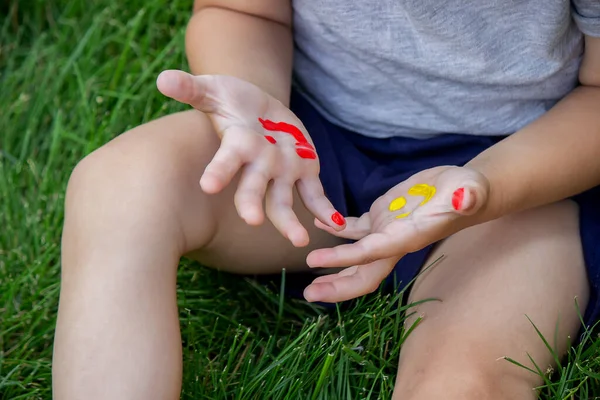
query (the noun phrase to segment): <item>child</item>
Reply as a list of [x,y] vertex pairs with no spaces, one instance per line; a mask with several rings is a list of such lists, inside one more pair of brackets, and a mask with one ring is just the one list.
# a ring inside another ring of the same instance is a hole
[[178,399],[181,382],[181,350],[175,293],[176,265],[184,254],[208,266],[242,274],[276,273],[282,267],[299,272],[315,268],[350,267],[317,277],[303,292],[307,301],[338,302],[370,293],[388,276],[406,283],[442,253],[444,261],[420,275],[410,291],[410,301],[439,298],[416,309],[425,318],[403,346],[394,395],[398,399],[533,399],[541,378],[497,359],[508,355],[529,366],[526,351],[539,365],[552,366],[553,359],[525,316],[530,317],[545,336],[553,337],[558,323],[557,352],[564,353],[581,328],[574,301],[585,313],[585,324],[592,324],[599,314],[600,255],[594,242],[600,233],[599,192],[591,189],[600,182],[600,8],[599,0],[447,1],[293,1],[197,0],[187,33],[187,52],[192,74],[169,70],[158,76],[158,90],[196,109],[168,116],[127,132],[84,159],[75,169],[68,185],[63,245],[63,272],[54,361],[54,387],[56,399]]

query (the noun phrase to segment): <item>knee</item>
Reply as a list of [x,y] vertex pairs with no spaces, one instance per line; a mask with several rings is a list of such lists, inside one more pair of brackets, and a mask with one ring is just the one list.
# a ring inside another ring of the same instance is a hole
[[481,373],[473,371],[461,371],[460,375],[454,372],[451,376],[447,374],[436,374],[425,372],[421,375],[419,379],[414,380],[412,389],[408,395],[397,397],[407,400],[443,399],[454,400],[491,400],[490,393],[494,390],[491,385]]
[[133,129],[119,136],[86,157],[76,166],[70,178],[67,190],[67,212],[77,205],[99,211],[96,207],[103,205],[109,205],[114,208],[128,208],[129,213],[142,212],[152,207],[174,206],[181,198],[186,187],[196,188],[201,173],[216,151],[219,142],[208,120],[204,114],[193,111],[170,115]]
[[410,390],[403,393],[396,391],[394,398],[405,400],[421,400],[436,399],[459,400],[533,400],[537,397],[532,384],[521,377],[504,377],[493,371],[488,371],[484,368],[478,368],[473,365],[457,365],[453,364],[451,368],[442,369],[430,368],[413,378],[410,384]]
[[69,217],[104,218],[116,217],[123,218],[145,212],[151,204],[158,207],[165,199],[160,189],[164,189],[165,171],[160,171],[158,167],[161,163],[158,157],[152,163],[150,154],[142,155],[134,148],[123,146],[119,143],[110,143],[87,156],[76,165],[68,181],[65,202],[65,211],[68,222]]
[[498,352],[490,348],[490,344],[487,339],[458,330],[444,330],[436,337],[427,337],[427,347],[415,347],[409,343],[402,349],[396,385],[395,398],[406,400],[421,400],[442,398],[449,400],[533,400],[537,397],[533,388],[539,385],[540,378],[526,370],[498,357]]
[[[190,202],[189,196],[197,196],[193,199],[197,207],[203,207],[201,195],[197,182],[203,169],[198,165],[190,164],[191,155],[190,146],[176,133],[169,135],[144,132],[142,128],[124,134],[95,151],[80,161],[71,174],[67,187],[65,203],[65,228],[70,230],[75,229],[89,234],[100,229],[102,232],[118,230],[139,236],[138,233],[148,230],[175,238],[181,235],[180,223],[183,206]],[[188,147],[187,155],[181,148]]]

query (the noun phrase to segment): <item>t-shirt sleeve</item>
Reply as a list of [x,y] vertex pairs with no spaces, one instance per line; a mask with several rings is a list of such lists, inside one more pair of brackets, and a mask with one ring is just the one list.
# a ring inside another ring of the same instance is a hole
[[580,30],[586,35],[596,37],[600,37],[600,0],[572,0],[573,17]]

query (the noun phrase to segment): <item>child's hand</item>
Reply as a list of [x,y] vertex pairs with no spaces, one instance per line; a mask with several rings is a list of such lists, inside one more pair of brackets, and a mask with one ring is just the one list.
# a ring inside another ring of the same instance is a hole
[[452,167],[444,166],[423,171],[414,175],[407,180],[395,186],[374,202],[369,211],[359,218],[347,218],[347,227],[342,232],[337,232],[316,221],[317,226],[339,237],[357,240],[355,243],[342,245],[332,248],[315,250],[309,254],[307,261],[311,267],[344,267],[353,266],[337,274],[327,275],[317,278],[305,289],[305,297],[310,301],[338,302],[354,298],[374,291],[391,271],[398,260],[408,253],[419,250],[428,245],[444,238],[470,225],[471,218],[465,218],[478,212],[486,204],[489,190],[489,182],[480,172],[464,167]]
[[278,230],[296,246],[306,246],[309,240],[307,230],[301,225],[292,208],[294,184],[304,204],[321,222],[334,230],[342,229],[345,224],[344,219],[334,208],[325,196],[319,177],[319,162],[312,142],[302,123],[288,108],[256,86],[238,78],[213,75],[194,76],[181,71],[164,71],[157,79],[158,89],[165,95],[181,102],[186,103],[207,114],[221,139],[221,145],[211,162],[207,166],[200,180],[201,188],[208,193],[216,193],[224,189],[238,172],[242,172],[234,200],[238,213],[248,224],[259,225],[264,221],[263,202],[265,198],[267,216]]

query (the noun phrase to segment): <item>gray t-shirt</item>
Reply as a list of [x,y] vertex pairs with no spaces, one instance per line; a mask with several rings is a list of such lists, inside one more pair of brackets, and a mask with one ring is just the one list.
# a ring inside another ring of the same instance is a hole
[[294,84],[328,120],[334,123],[367,136],[380,137],[400,136],[425,138],[445,133],[484,135],[511,134],[542,115],[576,86],[583,49],[583,34],[600,37],[600,0],[356,0],[294,0],[295,59]]

